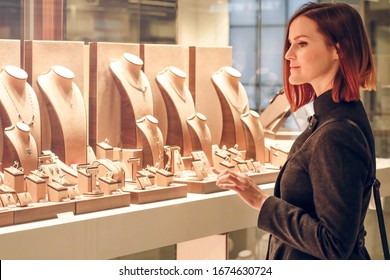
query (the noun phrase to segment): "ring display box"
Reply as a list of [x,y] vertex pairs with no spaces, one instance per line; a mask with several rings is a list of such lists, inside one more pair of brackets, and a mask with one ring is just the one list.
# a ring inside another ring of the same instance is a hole
[[117,181],[112,178],[105,177],[101,177],[97,180],[99,180],[99,185],[100,191],[107,195],[109,195],[117,191],[120,187],[120,185],[118,181]]
[[54,182],[48,184],[48,198],[50,202],[62,202],[67,200],[68,198],[67,188],[63,186],[58,183]]
[[4,182],[11,187],[17,192],[23,192],[25,191],[24,172],[17,168],[13,167],[8,167],[10,168],[4,168]]
[[38,176],[33,174],[29,174],[31,175],[26,176],[26,182],[27,190],[31,195],[33,202],[37,202],[42,201],[46,199],[46,191],[47,185],[45,180]]

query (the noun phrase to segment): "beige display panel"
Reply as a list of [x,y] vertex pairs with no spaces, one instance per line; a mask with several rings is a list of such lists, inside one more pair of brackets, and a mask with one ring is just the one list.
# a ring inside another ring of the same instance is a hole
[[232,66],[232,47],[199,47],[191,46],[189,50],[190,54],[189,88],[194,97],[196,112],[204,114],[207,118],[207,124],[210,128],[212,139],[212,144],[220,144],[222,133],[222,111],[219,99],[216,91],[211,81],[212,74],[216,72],[223,66]]
[[[157,74],[162,71],[167,67],[172,66],[176,67],[186,73],[188,77],[189,68],[189,49],[187,46],[171,45],[161,45],[145,44],[141,46],[141,58],[144,62],[144,71],[150,83],[153,94],[154,112],[154,116],[158,119],[160,128],[165,141],[167,137],[168,125],[167,118],[167,114],[162,95],[155,80]],[[188,79],[187,77],[186,83],[188,87]]]
[[[20,67],[20,41],[18,40],[0,40],[0,50],[1,48],[0,57],[0,69],[8,65],[12,65],[15,66]],[[1,162],[3,151],[4,140],[3,131],[4,128],[1,120],[0,124],[0,128],[2,132],[1,134],[0,132],[0,162]]]
[[[90,67],[89,114],[89,144],[95,149],[96,144],[108,139],[111,146],[116,147],[121,146],[121,95],[116,84],[112,73],[110,70],[110,64],[116,60],[121,58],[125,52],[140,56],[140,46],[136,44],[118,43],[90,42]],[[135,128],[135,121],[133,125]]]
[[[25,69],[29,76],[28,80],[37,95],[39,103],[41,116],[41,144],[37,140],[37,145],[43,150],[50,150],[52,147],[52,136],[49,112],[46,106],[46,102],[38,87],[37,80],[38,76],[48,72],[52,66],[57,65],[65,67],[72,71],[74,73],[74,77],[73,81],[77,86],[83,96],[87,93],[84,92],[84,42],[60,41],[25,41],[25,54],[24,58],[25,62]],[[85,132],[83,136],[86,143],[76,147],[74,147],[74,154],[65,161],[69,162],[85,162],[87,153],[87,133],[86,135],[87,128],[85,128]]]

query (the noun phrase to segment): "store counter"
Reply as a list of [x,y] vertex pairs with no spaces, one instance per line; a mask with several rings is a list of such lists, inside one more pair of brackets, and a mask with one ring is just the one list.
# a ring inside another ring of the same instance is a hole
[[[56,219],[42,221],[0,228],[0,259],[109,259],[118,257],[208,236],[256,226],[258,211],[248,207],[233,191],[223,191],[210,194],[190,194],[185,198],[138,205],[132,204],[127,207],[79,215],[73,215],[73,213],[63,213]],[[381,196],[390,196],[390,159],[378,159],[377,175],[382,184]],[[272,194],[274,183],[261,185],[267,193]]]

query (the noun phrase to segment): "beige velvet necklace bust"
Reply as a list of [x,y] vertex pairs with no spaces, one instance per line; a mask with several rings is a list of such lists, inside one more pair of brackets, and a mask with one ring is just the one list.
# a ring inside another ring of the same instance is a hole
[[187,76],[184,72],[176,67],[171,66],[166,68],[161,72],[156,75],[156,82],[163,97],[167,112],[168,126],[166,145],[178,145],[181,149],[182,155],[189,155],[191,151],[191,140],[186,122],[187,118],[194,114],[195,114],[195,105],[191,94],[185,82]]
[[212,148],[211,133],[209,128],[207,124],[207,118],[201,113],[197,112],[197,113],[187,118],[187,125],[188,125],[191,138],[192,146],[192,151],[204,151],[209,161],[212,162]]
[[[37,144],[38,152],[40,152],[41,134],[40,113],[38,99],[32,87],[26,82],[28,77],[27,73],[21,68],[14,66],[5,66],[0,72],[0,116],[3,129],[19,122],[26,123],[29,127],[31,133],[35,139]],[[2,155],[2,149],[0,155]]]
[[160,168],[164,168],[164,149],[163,136],[161,131],[158,126],[158,120],[151,115],[147,115],[137,121],[136,124],[138,128],[138,132],[139,144],[138,148],[142,148],[143,159],[143,163],[144,167],[148,165],[153,166]]
[[211,80],[216,90],[221,104],[223,116],[223,124],[222,135],[220,145],[233,146],[237,143],[240,149],[245,149],[245,140],[240,115],[249,111],[248,97],[244,88],[240,81],[241,75],[239,71],[229,66],[222,67],[218,72],[213,74]]
[[153,115],[153,98],[150,84],[147,77],[142,70],[143,62],[138,56],[128,53],[124,53],[121,58],[110,63],[110,69],[121,97],[121,141],[124,148],[133,148],[137,146],[136,139],[136,120],[137,120],[147,115]]
[[37,81],[38,86],[44,98],[49,114],[52,139],[51,144],[51,149],[62,160],[67,164],[86,162],[87,146],[87,133],[86,110],[82,94],[77,86],[73,81],[74,77],[74,73],[69,69],[63,66],[56,65],[51,67],[48,72],[38,76]]
[[265,162],[265,152],[264,137],[264,133],[263,128],[260,121],[260,115],[255,111],[251,110],[246,113],[241,115],[241,119],[244,125],[244,129],[246,142],[246,157],[249,159],[253,159],[259,161],[263,163]]
[[3,161],[3,166],[6,167],[12,166],[14,162],[19,162],[20,166],[23,167],[25,174],[29,174],[31,170],[32,171],[37,169],[38,161],[38,154],[36,142],[34,138],[30,133],[30,128],[26,123],[19,122],[9,127],[4,130],[6,147],[4,154]]

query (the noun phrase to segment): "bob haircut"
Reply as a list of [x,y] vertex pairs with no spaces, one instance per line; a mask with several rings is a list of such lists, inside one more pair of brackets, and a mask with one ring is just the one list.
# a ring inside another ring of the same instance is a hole
[[[292,17],[289,21],[287,29],[284,47],[284,55],[290,47],[289,39],[289,31],[291,23],[299,16],[304,16],[311,19],[316,23],[318,30],[325,38],[329,46],[334,46],[338,52],[339,56],[340,67],[334,78],[334,82],[332,92],[332,99],[336,102],[344,101],[348,102],[360,99],[359,88],[374,90],[376,85],[373,58],[361,17],[356,10],[346,4],[338,3],[325,3],[321,4],[313,3],[307,3],[302,6]],[[283,68],[284,90],[293,111],[310,102],[316,97],[314,90],[310,84],[292,85],[288,81],[290,74],[289,61],[284,58]]]

